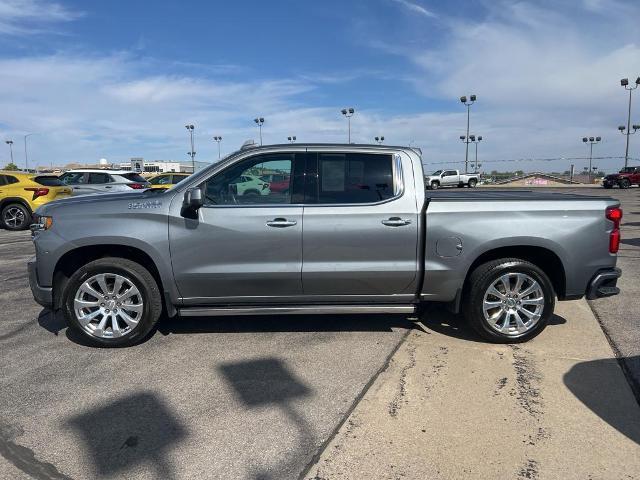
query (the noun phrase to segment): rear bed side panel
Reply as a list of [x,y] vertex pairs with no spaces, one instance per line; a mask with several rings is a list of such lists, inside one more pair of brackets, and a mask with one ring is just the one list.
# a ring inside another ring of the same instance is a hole
[[[452,301],[462,285],[473,262],[484,253],[497,248],[519,246],[533,246],[546,248],[556,254],[562,262],[566,277],[566,296],[583,295],[589,281],[598,270],[615,266],[616,256],[608,253],[608,233],[611,227],[604,215],[605,207],[618,203],[610,199],[580,199],[536,200],[533,196],[531,200],[489,200],[473,199],[465,200],[431,199],[427,210],[426,221],[427,225],[425,263],[425,278],[421,299],[433,301]],[[452,239],[462,244],[462,251],[457,251],[441,247]]]

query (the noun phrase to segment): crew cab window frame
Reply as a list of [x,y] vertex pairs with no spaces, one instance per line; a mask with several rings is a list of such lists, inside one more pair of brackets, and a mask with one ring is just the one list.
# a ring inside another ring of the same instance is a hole
[[[343,207],[366,206],[371,206],[389,203],[397,200],[403,197],[405,189],[404,179],[401,156],[397,153],[392,152],[388,153],[366,152],[345,150],[341,151],[337,150],[316,150],[307,152],[307,167],[305,170],[306,176],[304,205],[311,206]],[[319,175],[318,170],[320,154],[334,154],[338,155],[343,154],[363,154],[389,156],[391,159],[392,173],[391,178],[393,183],[392,188],[394,193],[391,197],[381,200],[373,202],[355,202],[325,203],[310,201],[316,195],[313,190],[317,191],[317,184],[319,180]]]

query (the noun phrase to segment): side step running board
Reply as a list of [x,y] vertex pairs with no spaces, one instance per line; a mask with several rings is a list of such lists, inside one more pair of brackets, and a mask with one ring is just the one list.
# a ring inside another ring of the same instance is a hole
[[184,316],[222,316],[245,315],[273,315],[296,314],[361,314],[365,313],[374,314],[386,313],[405,314],[415,313],[415,305],[305,305],[303,306],[263,306],[249,307],[245,306],[241,307],[195,307],[179,309],[179,315]]

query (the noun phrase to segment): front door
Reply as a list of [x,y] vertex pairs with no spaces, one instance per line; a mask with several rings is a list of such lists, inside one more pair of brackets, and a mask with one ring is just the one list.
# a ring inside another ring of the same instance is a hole
[[178,195],[172,203],[169,230],[172,262],[176,283],[185,305],[244,303],[267,303],[285,301],[302,293],[301,281],[303,209],[297,189],[302,189],[302,174],[299,178],[300,188],[293,184],[285,191],[270,190],[268,174],[278,173],[287,174],[294,182],[294,173],[304,158],[300,153],[258,154],[233,165],[211,177],[201,184],[206,204],[198,210],[198,218],[193,220],[180,216],[182,197]]
[[414,196],[403,192],[404,181],[411,185],[414,181],[409,157],[405,159],[407,169],[403,167],[401,155],[373,153],[337,153],[309,152],[304,217],[303,252],[303,288],[305,296],[313,296],[316,300],[337,301],[355,301],[379,298],[385,301],[405,301],[414,295],[417,275],[418,215]]

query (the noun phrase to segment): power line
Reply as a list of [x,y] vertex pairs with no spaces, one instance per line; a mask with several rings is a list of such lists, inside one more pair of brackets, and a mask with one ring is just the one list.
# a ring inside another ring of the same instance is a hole
[[[523,158],[507,159],[485,160],[481,163],[527,162],[542,162],[565,161],[589,160],[589,157],[548,157],[544,158]],[[441,165],[460,164],[464,164],[465,160],[461,160],[457,161],[427,162],[423,162],[423,165]],[[592,157],[592,160],[598,160],[623,159],[626,157],[620,156],[601,156],[599,157]],[[640,161],[640,159],[629,157],[630,160],[636,161]]]

